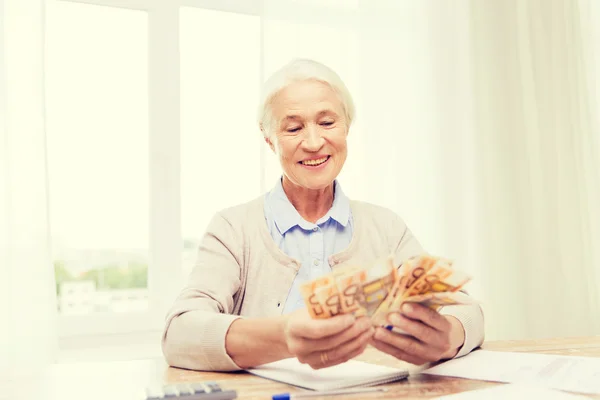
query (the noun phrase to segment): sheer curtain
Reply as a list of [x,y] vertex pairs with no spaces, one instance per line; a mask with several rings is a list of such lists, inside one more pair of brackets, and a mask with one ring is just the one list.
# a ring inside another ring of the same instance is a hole
[[[600,208],[598,105],[594,99],[599,44],[597,7],[593,1],[547,2],[543,0],[478,2],[474,1],[407,1],[388,0],[345,2],[277,1],[266,1],[263,17],[263,72],[265,76],[293,57],[312,57],[333,67],[347,83],[357,102],[357,122],[349,136],[349,158],[340,179],[349,196],[387,206],[402,216],[429,252],[454,258],[458,265],[475,276],[469,291],[484,303],[488,340],[600,334],[599,272]],[[265,150],[266,182],[268,189],[279,172],[275,157]]]
[[473,50],[476,142],[477,187],[481,195],[480,232],[482,255],[481,276],[490,313],[490,329],[503,337],[540,337],[600,334],[599,267],[598,251],[600,220],[599,140],[598,119],[600,111],[594,97],[597,74],[593,67],[594,53],[598,51],[598,43],[594,45],[591,28],[600,21],[591,19],[588,1],[555,2],[525,1],[481,3],[472,1]]
[[46,184],[46,163],[44,129],[43,74],[43,0],[0,0],[0,313],[2,317],[2,328],[0,332],[0,373],[3,377],[34,373],[55,360],[57,341],[55,320],[56,308],[54,280],[50,257]]

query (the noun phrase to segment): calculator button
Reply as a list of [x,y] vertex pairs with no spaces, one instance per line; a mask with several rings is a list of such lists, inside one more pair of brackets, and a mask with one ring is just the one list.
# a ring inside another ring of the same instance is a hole
[[180,385],[176,385],[176,388],[179,393],[179,396],[185,396],[192,395],[194,394],[194,390],[187,384],[178,384]]
[[210,389],[211,393],[214,392],[221,392],[222,390],[219,385],[215,382],[207,382],[206,384]]
[[195,394],[207,393],[205,386],[201,383],[191,383],[190,386],[192,390],[193,390]]
[[178,393],[175,387],[173,386],[164,386],[163,389],[164,395],[165,393],[165,398],[173,398],[178,396]]
[[146,400],[155,400],[162,399],[162,395],[163,393],[160,387],[148,387],[146,390]]

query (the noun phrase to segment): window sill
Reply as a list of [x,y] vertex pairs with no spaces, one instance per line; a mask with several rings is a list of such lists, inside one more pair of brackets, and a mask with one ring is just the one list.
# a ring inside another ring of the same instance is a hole
[[149,331],[147,332],[138,332],[122,334],[100,335],[91,335],[68,337],[61,338],[59,341],[59,350],[57,363],[92,362],[104,362],[125,361],[155,358],[162,358],[161,343],[161,331]]

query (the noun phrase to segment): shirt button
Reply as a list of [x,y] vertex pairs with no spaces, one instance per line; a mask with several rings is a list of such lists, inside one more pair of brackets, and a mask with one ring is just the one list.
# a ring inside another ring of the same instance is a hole
[[315,233],[318,229],[318,227],[314,227],[313,230]]
[[313,263],[314,263],[315,266],[318,266],[320,262],[319,261],[318,259],[315,259]]

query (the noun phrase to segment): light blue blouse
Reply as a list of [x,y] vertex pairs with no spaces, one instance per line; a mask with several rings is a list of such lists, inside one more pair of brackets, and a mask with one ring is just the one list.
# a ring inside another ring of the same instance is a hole
[[352,236],[352,219],[349,200],[343,192],[338,181],[334,181],[334,200],[332,206],[328,212],[314,224],[303,219],[288,199],[282,187],[282,179],[280,178],[274,188],[266,194],[264,205],[265,217],[268,229],[277,246],[287,255],[298,260],[302,264],[294,280],[283,310],[284,314],[294,311],[305,306],[299,287],[302,283],[314,279],[331,272],[331,267],[328,262],[329,256],[342,251],[349,246]]

